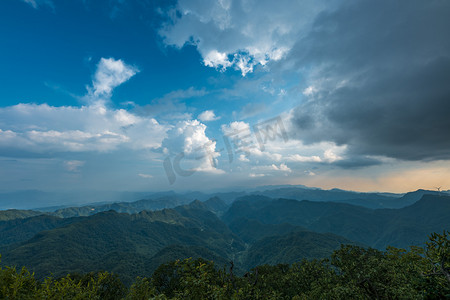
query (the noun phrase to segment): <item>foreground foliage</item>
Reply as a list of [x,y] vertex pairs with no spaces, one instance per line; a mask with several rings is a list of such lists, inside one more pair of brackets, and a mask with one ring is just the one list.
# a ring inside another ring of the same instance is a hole
[[228,270],[216,268],[212,262],[201,259],[187,259],[182,261],[178,260],[159,266],[151,278],[137,278],[129,289],[124,286],[117,275],[106,272],[68,275],[59,279],[47,278],[42,282],[37,280],[26,268],[18,269],[10,267],[0,268],[0,299],[7,299],[439,299],[450,298],[450,232],[445,231],[441,234],[433,233],[425,248],[413,247],[408,251],[391,247],[384,251],[352,245],[342,245],[340,249],[335,251],[330,259],[318,260],[304,260],[290,265],[260,266],[241,276],[236,276],[233,272],[233,262]]

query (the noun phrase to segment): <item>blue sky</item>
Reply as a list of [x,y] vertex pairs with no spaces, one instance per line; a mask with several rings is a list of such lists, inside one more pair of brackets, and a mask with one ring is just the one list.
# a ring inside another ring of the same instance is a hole
[[364,191],[387,191],[402,192],[419,188],[450,187],[450,124],[448,116],[450,112],[450,63],[449,4],[442,1],[410,1],[401,3],[361,1],[216,1],[46,0],[4,0],[0,5],[0,190],[115,190],[119,191],[204,190],[275,184],[301,184],[326,188],[336,187]]

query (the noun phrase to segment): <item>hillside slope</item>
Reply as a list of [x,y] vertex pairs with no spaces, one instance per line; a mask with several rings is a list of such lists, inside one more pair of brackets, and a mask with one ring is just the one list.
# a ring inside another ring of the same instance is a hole
[[347,204],[328,202],[322,202],[300,201],[284,199],[272,200],[262,196],[258,201],[258,196],[244,197],[234,203],[223,216],[223,220],[231,226],[237,220],[244,218],[253,219],[265,224],[281,224],[286,223],[318,232],[330,232],[363,244],[382,249],[389,245],[400,247],[420,244],[427,239],[427,235],[431,232],[450,228],[450,196],[424,195],[421,200],[408,207],[397,209],[379,209],[375,210]]

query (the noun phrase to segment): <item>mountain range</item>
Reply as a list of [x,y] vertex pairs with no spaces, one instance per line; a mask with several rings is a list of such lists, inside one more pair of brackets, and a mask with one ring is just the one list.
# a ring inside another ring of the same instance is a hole
[[227,204],[231,204],[237,198],[250,195],[260,195],[275,198],[283,198],[299,200],[342,202],[372,208],[401,208],[412,204],[421,198],[423,194],[449,195],[450,191],[441,191],[419,190],[405,194],[385,193],[362,193],[337,189],[325,190],[298,185],[281,185],[277,186],[263,186],[251,189],[236,191],[210,192],[176,192],[172,191],[160,192],[113,192],[109,191],[87,192],[45,192],[37,190],[31,190],[11,192],[0,192],[0,210],[15,209],[31,209],[50,212],[60,209],[83,206],[91,208],[103,206],[106,211],[111,204],[134,202],[138,199],[150,200],[154,202],[148,209],[161,209],[189,203],[194,200],[205,201],[214,197],[218,197]]
[[[214,194],[209,199],[191,200],[189,196],[176,194],[160,194],[153,199],[76,207],[59,208],[53,211],[19,210],[0,211],[0,249],[2,264],[24,266],[35,272],[38,278],[43,278],[52,274],[57,277],[70,273],[82,273],[101,270],[113,271],[119,274],[125,282],[131,283],[136,276],[149,276],[161,263],[189,257],[202,257],[223,266],[233,261],[238,273],[263,264],[292,263],[303,259],[326,258],[342,244],[354,244],[382,249],[392,246],[405,248],[412,245],[422,245],[427,239],[428,234],[450,228],[450,198],[447,194],[421,190],[397,196],[331,190],[327,191],[303,188],[282,187],[259,192]],[[367,205],[354,205],[363,202]]]

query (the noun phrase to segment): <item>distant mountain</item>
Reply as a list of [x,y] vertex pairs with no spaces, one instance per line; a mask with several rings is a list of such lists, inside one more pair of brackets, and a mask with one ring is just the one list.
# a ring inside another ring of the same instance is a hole
[[318,232],[330,232],[369,246],[383,249],[388,245],[400,247],[423,243],[427,238],[428,233],[450,228],[450,197],[446,196],[424,195],[421,200],[411,206],[400,209],[381,209],[375,210],[342,203],[302,201],[283,199],[273,200],[262,196],[259,201],[257,196],[244,197],[234,203],[222,218],[229,226],[233,226],[234,222],[243,218],[253,219],[265,224],[282,224],[286,223]]
[[18,243],[26,241],[36,235],[36,234],[45,230],[49,230],[67,225],[81,220],[81,218],[67,218],[65,219],[57,217],[46,215],[38,215],[33,217],[23,218],[19,218],[13,219],[6,221],[0,221],[0,247],[11,244]]
[[27,210],[23,210],[12,209],[8,210],[0,211],[0,221],[6,221],[16,219],[21,219],[30,217],[43,214],[43,213],[39,211]]
[[327,190],[296,187],[289,187],[287,188],[283,188],[260,191],[252,192],[253,195],[260,195],[272,198],[284,198],[289,199],[327,202],[338,202],[351,204],[371,208],[398,208],[411,204],[400,201],[394,196],[395,194],[384,195],[380,193],[364,193],[348,191],[337,189]]
[[228,205],[229,205],[235,201],[235,199],[246,195],[248,193],[244,192],[228,192],[226,193],[214,193],[209,195],[208,199],[211,198],[216,197],[220,199],[226,203]]
[[[32,190],[4,193],[0,193],[0,209],[31,209],[48,212],[58,211],[57,215],[65,217],[91,215],[100,211],[107,211],[111,209],[121,212],[135,213],[142,210],[151,210],[169,208],[188,203],[194,200],[206,201],[217,197],[228,206],[238,198],[251,195],[259,195],[274,198],[284,198],[288,199],[346,203],[371,208],[401,208],[412,204],[417,201],[425,194],[439,194],[435,191],[420,190],[405,194],[381,193],[362,193],[337,189],[325,190],[297,185],[279,185],[277,186],[265,186],[244,191],[206,193],[200,192],[187,192],[181,193],[172,191],[158,192],[79,192],[44,192],[36,190]],[[127,206],[121,204],[126,203],[136,202],[136,198],[143,202],[140,209],[137,205],[129,210]],[[442,191],[441,195],[448,195],[447,191]],[[80,206],[84,208],[73,209]]]
[[445,196],[449,196],[449,194],[445,192],[443,192],[433,191],[420,189],[413,192],[409,192],[404,195],[400,198],[398,199],[398,203],[401,203],[401,206],[397,207],[393,208],[398,208],[408,206],[413,204],[418,201],[425,195]]
[[209,199],[204,202],[207,208],[213,212],[219,215],[222,215],[229,207],[223,200],[216,196]]
[[[90,205],[78,207],[73,207],[59,208],[52,212],[47,212],[47,214],[64,218],[82,216],[89,216],[101,212],[112,210],[122,213],[127,213],[131,214],[138,213],[145,210],[161,210],[167,208],[172,208],[190,203],[192,201],[190,198],[174,195],[170,196],[164,196],[154,199],[144,199],[132,202],[127,202],[111,203],[96,205]],[[229,206],[224,201],[217,197],[213,197],[203,202],[207,205],[203,209],[208,209],[218,214],[223,214]],[[0,211],[0,219],[2,215],[2,211]],[[11,218],[14,216],[10,214]]]
[[128,214],[138,213],[145,210],[159,210],[167,208],[171,208],[191,202],[189,198],[178,196],[164,196],[154,199],[144,199],[132,202],[107,203],[107,204],[83,206],[81,207],[71,207],[59,209],[49,214],[66,218],[68,217],[83,216],[89,216],[101,212],[112,210],[121,213],[130,213]]
[[88,205],[93,203],[100,204],[103,202],[113,203],[111,202],[121,202],[134,201],[137,199],[142,199],[147,197],[149,193],[143,192],[125,192],[103,191],[76,191],[54,192],[47,192],[36,190],[23,190],[25,191],[5,192],[0,193],[0,210],[11,209],[32,209],[42,211],[49,211],[45,208],[50,207],[59,208],[71,206]]

